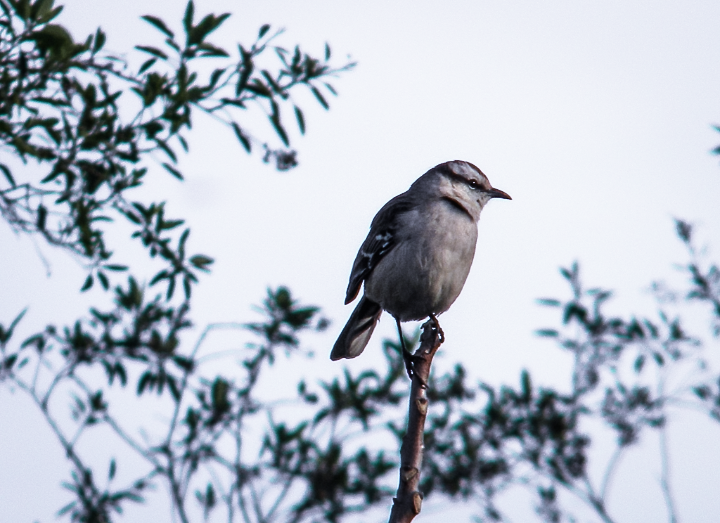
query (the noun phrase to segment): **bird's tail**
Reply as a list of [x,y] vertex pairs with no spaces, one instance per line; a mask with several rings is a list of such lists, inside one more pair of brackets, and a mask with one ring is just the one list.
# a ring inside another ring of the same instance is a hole
[[367,299],[363,296],[347,322],[333,348],[330,357],[333,361],[344,358],[354,358],[361,354],[367,344],[382,313],[382,309],[379,304]]

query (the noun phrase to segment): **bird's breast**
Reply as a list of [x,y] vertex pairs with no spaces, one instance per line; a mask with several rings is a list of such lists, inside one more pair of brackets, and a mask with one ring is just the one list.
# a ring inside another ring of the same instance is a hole
[[[408,232],[397,244],[377,265],[365,283],[365,293],[368,298],[380,304],[383,309],[402,321],[421,320],[432,314],[439,314],[446,311],[460,294],[468,275],[474,256],[477,238],[477,224],[465,214],[457,209],[449,213],[447,207],[430,208],[426,214],[408,213],[407,223],[400,229]],[[439,206],[450,204],[439,202]]]

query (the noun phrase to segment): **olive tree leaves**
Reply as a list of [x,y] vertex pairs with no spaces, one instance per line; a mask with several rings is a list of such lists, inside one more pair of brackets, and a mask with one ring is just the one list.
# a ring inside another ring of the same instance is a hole
[[[335,92],[328,79],[353,68],[353,63],[331,66],[329,46],[320,60],[295,47],[292,52],[274,43],[282,33],[264,25],[252,45],[238,44],[236,50],[226,50],[208,40],[230,15],[209,14],[197,20],[192,0],[187,5],[179,34],[157,16],[142,17],[164,38],[162,46],[136,45],[136,50],[147,57],[135,73],[124,60],[105,50],[105,35],[101,28],[81,42],[76,42],[65,28],[52,22],[63,9],[51,0],[0,0],[3,17],[0,21],[0,144],[26,166],[0,162],[0,214],[16,230],[40,235],[51,244],[67,248],[84,259],[90,271],[83,288],[88,289],[97,281],[107,290],[112,272],[125,269],[120,263],[110,261],[113,255],[103,232],[109,221],[126,218],[151,254],[167,262],[166,268],[159,271],[152,282],[165,282],[169,297],[180,283],[187,297],[199,271],[208,269],[213,259],[204,255],[185,256],[188,229],[177,229],[183,221],[163,218],[163,202],[145,203],[131,200],[129,190],[140,186],[156,164],[176,178],[184,179],[178,164],[180,152],[188,152],[187,134],[191,129],[193,111],[203,111],[233,131],[244,151],[263,150],[263,159],[282,171],[297,165],[296,152],[291,150],[284,112],[296,119],[300,133],[306,131],[305,117],[292,95],[299,89],[308,89],[326,109],[326,98],[320,91]],[[242,122],[249,109],[264,111],[281,148],[273,147],[268,139],[252,134]],[[135,115],[126,114],[134,95],[140,103]],[[214,66],[208,73],[206,63]]]

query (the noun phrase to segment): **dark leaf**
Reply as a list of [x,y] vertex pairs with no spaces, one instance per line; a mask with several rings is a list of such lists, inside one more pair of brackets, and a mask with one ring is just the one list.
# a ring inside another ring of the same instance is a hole
[[305,123],[304,116],[302,112],[299,107],[295,106],[294,108],[296,117],[301,134],[305,134]]
[[226,70],[222,69],[215,69],[211,75],[209,83],[207,87],[206,88],[207,90],[211,90],[216,86],[217,82],[224,72]]
[[8,181],[12,187],[16,187],[16,183],[9,168],[4,164],[0,164],[0,169],[3,173],[5,177]]
[[106,36],[104,32],[99,28],[98,28],[95,34],[94,39],[93,50],[93,54],[94,54],[101,50],[104,45],[106,41]]
[[189,1],[186,7],[185,13],[183,19],[183,24],[186,34],[190,34],[193,26],[194,10],[194,5],[193,0],[189,0]]
[[175,177],[180,180],[184,180],[182,173],[171,165],[163,161],[162,166]]
[[40,16],[37,20],[39,24],[44,24],[54,19],[61,13],[64,8],[63,6],[59,6],[55,8],[48,11],[44,14]]
[[177,156],[167,144],[164,140],[155,137],[155,141],[160,148],[168,155],[173,162],[177,162]]
[[141,18],[154,26],[170,38],[174,38],[174,34],[166,25],[161,19],[151,15],[144,15],[146,16],[141,16]]
[[191,359],[181,356],[176,355],[172,358],[175,363],[185,371],[190,372],[194,369],[195,364]]
[[232,126],[236,136],[247,152],[250,153],[251,151],[251,143],[247,137],[238,125],[234,122],[232,122]]
[[145,371],[141,376],[138,382],[137,393],[140,396],[149,385],[151,390],[155,380],[155,376],[149,371]]
[[157,60],[157,58],[151,58],[149,59],[143,63],[138,72],[138,74],[142,74],[155,64]]
[[711,390],[708,386],[702,385],[704,386],[693,387],[693,391],[699,398],[704,400],[710,397],[712,393]]
[[246,85],[245,89],[259,96],[270,98],[272,97],[272,92],[267,86],[256,79],[251,83]]
[[39,230],[44,231],[46,226],[47,213],[47,209],[41,204],[37,210],[37,219],[36,224]]
[[91,274],[89,275],[88,275],[81,289],[81,291],[85,291],[91,288],[93,284],[94,280],[92,274]]
[[[217,17],[213,15],[208,15],[201,20],[197,25],[188,32],[188,44],[191,45],[202,43],[206,36],[218,28],[230,15],[226,13]],[[218,49],[220,53],[218,56],[227,56],[226,52]],[[212,49],[217,49],[212,46],[209,47]]]
[[165,60],[168,58],[166,54],[160,50],[154,47],[148,46],[135,46],[135,48],[139,50],[152,55],[158,58]]
[[[9,327],[5,331],[4,326],[0,325],[0,344],[5,344],[12,337],[13,333],[15,327],[21,320],[27,311],[27,309],[23,309],[20,313],[11,323]],[[28,343],[27,340],[23,346]]]
[[124,265],[112,264],[108,264],[103,267],[107,270],[119,272],[128,270],[128,267]]
[[556,299],[542,298],[537,300],[538,304],[542,305],[547,306],[557,307],[561,305],[561,302]]
[[107,277],[102,271],[98,271],[97,275],[100,282],[104,290],[108,290],[109,286],[109,281]]
[[558,331],[553,329],[541,329],[535,331],[536,335],[543,337],[558,337],[559,335]]
[[170,230],[179,226],[183,224],[185,220],[163,220],[161,225],[160,226],[160,230]]
[[213,259],[203,255],[195,255],[189,259],[190,263],[200,270],[208,271],[207,266],[213,263],[214,261]]
[[2,367],[5,370],[11,370],[18,356],[18,354],[11,354],[4,359]]
[[276,132],[286,146],[289,146],[289,139],[285,130],[280,120],[279,106],[276,102],[272,101],[271,103],[272,109],[272,113],[269,118]]
[[312,92],[316,98],[323,107],[325,110],[329,109],[329,106],[327,102],[323,96],[320,92],[316,87],[312,86],[311,89]]
[[644,355],[639,355],[636,359],[634,363],[634,369],[636,373],[640,373],[641,372],[643,368],[645,363],[645,359],[646,359]]
[[34,40],[39,48],[44,51],[48,51],[57,56],[64,56],[69,55],[74,44],[73,40],[68,31],[63,26],[52,24],[48,24],[41,29],[30,34],[29,39]]
[[180,401],[181,396],[180,391],[177,385],[175,378],[172,376],[168,376],[167,382],[170,390],[171,394],[176,402]]
[[692,232],[692,225],[682,220],[677,219],[675,220],[676,230],[677,234],[682,241],[686,243],[690,243]]

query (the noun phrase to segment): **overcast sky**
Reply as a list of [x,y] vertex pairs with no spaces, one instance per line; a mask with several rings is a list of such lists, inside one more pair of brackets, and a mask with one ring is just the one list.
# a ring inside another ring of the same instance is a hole
[[[720,3],[715,1],[576,1],[463,2],[199,1],[195,4],[198,16],[210,11],[234,13],[212,40],[231,48],[236,40],[249,44],[263,23],[288,29],[278,42],[320,55],[327,40],[337,60],[358,60],[358,69],[332,82],[339,93],[327,113],[304,96],[308,135],[295,141],[301,167],[281,174],[244,153],[231,133],[199,117],[187,156],[181,162],[188,181],[179,184],[157,169],[148,189],[168,200],[168,216],[186,218],[192,227],[191,248],[217,258],[212,275],[202,279],[193,304],[196,325],[222,320],[251,321],[250,305],[259,301],[267,286],[286,284],[304,301],[322,306],[333,323],[327,335],[311,339],[318,356],[314,371],[325,377],[340,373],[343,365],[327,361],[326,355],[352,309],[342,305],[351,264],[376,211],[432,166],[455,158],[478,164],[494,185],[512,195],[513,201],[492,201],[482,215],[476,260],[462,295],[441,321],[447,338],[439,366],[461,360],[478,379],[516,385],[521,368],[529,368],[539,383],[567,388],[569,360],[550,343],[537,340],[533,329],[553,325],[557,318],[535,305],[535,298],[568,296],[557,269],[578,259],[586,284],[616,289],[612,312],[653,312],[655,308],[646,290],[653,279],[679,280],[672,264],[685,261],[683,250],[674,236],[673,216],[692,221],[716,260],[720,244],[720,159],[709,153],[720,141],[711,124],[720,123]],[[31,306],[21,333],[30,334],[50,322],[61,324],[78,318],[100,294],[76,297],[84,273],[75,260],[42,244],[15,237],[4,224],[0,225],[0,322],[7,324],[24,306]],[[54,495],[67,466],[21,397],[1,389],[0,420],[0,499],[12,499],[0,512],[0,523],[49,519],[64,498]],[[138,16],[155,13],[177,29],[185,5],[178,1],[71,0],[60,19],[80,41],[100,24],[108,35],[107,49],[126,54],[137,43],[159,43],[153,29]],[[682,522],[711,521],[704,514],[719,514],[717,428],[703,426],[689,434],[676,424],[670,435]],[[620,521],[651,522],[665,519],[651,453],[641,451],[624,466],[641,479],[623,484],[610,497],[610,510]],[[363,358],[347,364],[357,370],[379,355],[379,339],[393,335],[394,322],[385,316]],[[21,499],[40,479],[47,490],[43,500]],[[51,261],[50,277],[38,252]]]

